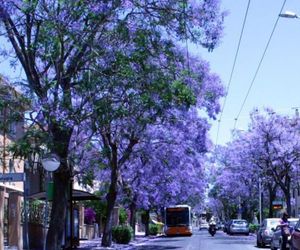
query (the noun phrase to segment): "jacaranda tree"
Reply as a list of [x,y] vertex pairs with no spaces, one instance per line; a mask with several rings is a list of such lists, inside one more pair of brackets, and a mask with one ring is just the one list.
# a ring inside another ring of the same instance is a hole
[[[255,111],[251,113],[251,122],[248,130],[237,134],[233,140],[216,153],[216,158],[221,170],[218,174],[216,181],[217,191],[221,193],[223,197],[236,200],[236,197],[242,197],[246,198],[248,204],[252,201],[256,201],[259,180],[261,181],[264,192],[268,199],[269,216],[273,216],[272,202],[280,195],[279,191],[280,189],[286,202],[287,213],[291,213],[291,188],[296,185],[298,179],[297,175],[298,171],[300,151],[299,142],[299,123],[298,118],[293,118],[277,114],[269,108],[262,112]],[[237,200],[230,203],[238,204]]]
[[[165,42],[164,47],[186,40],[212,48],[218,43],[222,29],[223,15],[219,10],[219,0],[193,1],[152,1],[144,0],[140,1],[122,0],[101,1],[91,0],[68,1],[54,0],[8,0],[0,2],[0,16],[2,33],[7,39],[12,49],[0,54],[4,55],[13,56],[23,69],[27,79],[19,81],[33,101],[32,108],[35,112],[32,120],[47,134],[47,147],[60,157],[60,167],[54,174],[55,190],[50,225],[47,236],[47,249],[60,249],[63,235],[67,204],[69,196],[68,187],[73,174],[72,166],[69,155],[70,142],[74,129],[82,125],[85,119],[92,117],[95,130],[102,137],[105,149],[113,149],[116,142],[109,141],[107,127],[113,125],[109,121],[102,127],[100,109],[105,109],[101,100],[101,84],[111,80],[111,90],[115,90],[113,75],[114,70],[122,74],[117,76],[123,83],[127,73],[136,73],[132,69],[136,67],[140,78],[143,71],[146,75],[149,86],[151,73],[147,67],[148,63],[143,52],[147,49],[150,42],[149,54],[154,51],[150,49],[155,46],[156,42]],[[180,101],[186,101],[187,96],[191,97],[189,90],[188,83],[179,81],[175,75],[171,82],[171,75],[164,75],[153,87],[153,93],[161,91],[162,95],[170,93],[163,90],[173,85],[173,91]],[[153,105],[157,102],[167,100],[166,103],[160,103],[163,107],[167,106],[170,99],[166,96],[158,98],[153,96],[147,100],[148,96],[141,95],[145,104]],[[161,55],[161,66],[165,65],[164,61],[168,56],[168,49],[158,54],[154,53],[158,64]],[[130,79],[128,85],[139,83],[141,89],[143,78],[135,79],[132,83],[132,76],[128,75]],[[128,45],[129,49],[134,55],[125,55],[121,45]],[[129,150],[135,140],[133,135],[129,136]],[[104,237],[103,245],[110,245],[109,237]],[[114,191],[112,186],[108,198],[113,200]],[[210,98],[215,98],[215,93],[211,92],[206,100]],[[136,93],[134,84],[131,92]],[[138,60],[134,63],[130,62],[134,58]]]

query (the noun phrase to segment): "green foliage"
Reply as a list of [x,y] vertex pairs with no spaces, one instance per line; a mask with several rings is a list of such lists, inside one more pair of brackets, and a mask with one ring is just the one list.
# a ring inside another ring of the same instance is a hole
[[127,225],[121,225],[119,226],[113,227],[112,232],[112,237],[114,242],[121,244],[128,244],[130,241],[132,237],[133,233],[133,231],[131,227]]
[[122,226],[123,225],[127,222],[128,216],[126,210],[124,208],[120,208],[119,211],[119,222]]
[[258,230],[259,226],[258,224],[254,224],[250,223],[249,225],[249,229],[251,233],[254,233]]
[[195,104],[196,100],[192,90],[182,82],[178,80],[173,82],[172,87],[173,93],[175,97],[177,102],[180,104],[184,104],[188,106],[193,105]]
[[160,226],[156,224],[149,224],[149,234],[152,235],[157,235],[160,229]]
[[[45,216],[45,203],[39,200],[33,200],[29,202],[27,209],[27,215],[28,221],[29,223],[42,225],[44,224]],[[22,204],[21,211],[22,222],[24,222],[24,204]],[[50,204],[48,204],[48,216],[47,221],[49,221],[49,219],[51,208]]]

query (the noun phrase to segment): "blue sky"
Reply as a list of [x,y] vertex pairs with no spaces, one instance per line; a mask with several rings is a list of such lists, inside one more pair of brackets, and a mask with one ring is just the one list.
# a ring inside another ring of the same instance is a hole
[[[300,19],[292,19],[280,18],[276,29],[266,55],[248,98],[236,124],[236,128],[246,130],[249,122],[249,112],[256,108],[270,107],[279,113],[292,115],[295,111],[292,107],[300,107]],[[231,131],[234,127],[235,119],[240,109],[248,88],[251,82],[284,0],[252,0],[250,4],[249,12],[235,69],[231,83],[225,107],[220,126],[218,144],[224,144],[231,139]],[[229,79],[246,9],[248,0],[222,0],[222,8],[230,13],[225,20],[225,27],[224,34],[220,46],[211,53],[200,47],[190,47],[191,53],[199,55],[210,62],[212,71],[218,74],[221,78],[225,86],[227,86]],[[0,74],[13,78],[20,76],[20,70],[13,71],[9,66],[9,61],[0,63]],[[300,16],[300,7],[299,0],[287,0],[284,9],[298,13]],[[218,121],[211,121],[212,127],[210,134],[212,141],[216,143],[217,127]],[[4,41],[0,40],[1,47],[5,45]]]
[[[265,107],[269,107],[273,108],[275,112],[292,115],[296,112],[292,107],[300,107],[300,19],[294,19],[280,18],[272,39],[259,72],[243,109],[236,124],[236,128],[246,130],[249,122],[249,113],[255,108],[262,109]],[[228,94],[227,100],[220,126],[218,144],[224,144],[231,140],[231,130],[234,128],[235,118],[239,112],[247,91],[252,80],[284,0],[252,0],[250,6],[247,20],[235,69]],[[221,78],[225,86],[227,86],[232,68],[248,0],[222,0],[222,8],[229,11],[229,15],[225,18],[225,26],[224,35],[220,46],[210,53],[199,47],[193,47],[191,52],[197,54],[210,62],[212,71],[218,74]],[[287,0],[283,11],[288,10],[300,14],[300,7],[299,0]],[[219,122],[215,121],[210,132],[211,138],[215,144],[216,140],[218,123]]]

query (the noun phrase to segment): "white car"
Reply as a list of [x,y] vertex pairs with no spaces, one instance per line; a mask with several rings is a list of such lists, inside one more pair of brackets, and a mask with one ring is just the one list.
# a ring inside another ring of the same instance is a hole
[[201,222],[199,228],[199,230],[204,229],[208,229],[209,227],[209,226],[208,222]]

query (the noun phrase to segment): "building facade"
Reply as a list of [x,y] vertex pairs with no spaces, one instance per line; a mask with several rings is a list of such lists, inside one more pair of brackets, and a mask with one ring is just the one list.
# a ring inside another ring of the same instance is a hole
[[[13,142],[19,139],[24,133],[24,120],[21,116],[25,113],[19,109],[20,107],[19,100],[20,94],[3,79],[0,76],[0,172],[3,176],[9,174],[24,173],[24,161],[14,158],[12,154],[9,152],[9,148]],[[23,249],[22,236],[21,217],[22,209],[23,189],[24,191],[23,181],[14,182],[12,181],[4,181],[3,178],[0,182],[0,249],[3,249],[3,245],[7,245],[19,249]],[[13,115],[18,111],[18,117]]]

